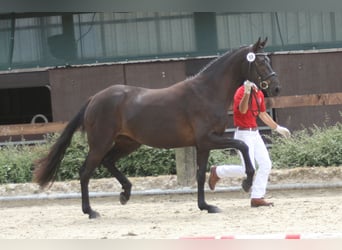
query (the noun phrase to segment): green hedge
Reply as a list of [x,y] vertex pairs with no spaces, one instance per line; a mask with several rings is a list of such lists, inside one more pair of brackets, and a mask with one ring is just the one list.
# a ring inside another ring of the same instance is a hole
[[30,180],[32,175],[32,170],[33,168],[32,161],[35,157],[35,153],[31,151],[28,147],[8,146],[1,148],[0,153],[0,183],[15,183],[26,182]]
[[[4,146],[0,148],[0,183],[15,183],[30,182],[32,179],[32,174],[34,167],[33,162],[46,154],[51,146],[56,140],[60,134],[46,136],[46,144],[32,146],[24,145],[14,145]],[[176,168],[175,151],[172,149],[158,149],[149,147],[144,145],[136,151],[124,158],[120,159],[117,163],[117,167],[127,176],[150,176],[157,175],[176,174]],[[84,135],[78,132],[74,136],[70,146],[67,149],[65,156],[62,161],[57,177],[58,181],[79,179],[79,169],[86,157],[88,150],[88,146]],[[230,155],[225,151],[213,151],[209,159],[209,163],[212,164],[219,162],[227,162]],[[111,176],[105,167],[96,168],[93,178],[102,178]]]
[[298,131],[295,131],[292,135],[290,139],[288,139],[281,137],[272,136],[272,147],[270,151],[271,158],[273,162],[274,167],[283,168],[306,166],[342,166],[342,123],[337,123],[336,125],[329,127],[319,127],[315,126],[311,128]]
[[[312,128],[294,132],[290,139],[285,139],[277,135],[272,135],[270,138],[273,144],[270,153],[274,167],[281,168],[303,166],[342,166],[342,125],[338,123],[334,126],[320,128],[316,126]],[[0,148],[0,183],[10,183],[29,182],[32,180],[33,162],[47,153],[47,152],[58,136],[58,134],[46,137],[47,143],[42,145],[30,146],[25,145],[21,146],[4,146]],[[143,146],[141,148],[117,162],[117,166],[126,176],[145,176],[169,174],[175,174],[176,170],[175,153],[173,149],[159,149]],[[58,174],[57,180],[65,180],[78,179],[78,172],[85,159],[88,149],[85,137],[80,133],[76,133],[73,138],[71,145],[67,150]],[[228,150],[213,150],[210,155],[208,166],[220,164],[239,164],[240,160],[234,151]],[[99,167],[92,177],[97,178],[110,177],[110,175],[104,167]]]

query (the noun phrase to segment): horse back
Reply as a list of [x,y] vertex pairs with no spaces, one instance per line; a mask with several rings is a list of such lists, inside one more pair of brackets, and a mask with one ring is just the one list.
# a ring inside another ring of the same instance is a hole
[[[204,133],[213,128],[217,111],[212,101],[202,97],[198,97],[192,90],[191,84],[182,82],[167,88],[157,89],[152,89],[123,85],[114,85],[100,92],[93,97],[86,113],[86,120],[88,124],[93,124],[92,127],[98,127],[98,132],[111,131],[111,137],[115,138],[122,135],[126,136],[142,144],[162,148],[171,148],[197,145],[196,141],[200,133]],[[225,129],[220,124],[220,130]]]
[[[127,136],[140,143],[155,147],[170,148],[194,144],[194,139],[192,127],[187,115],[186,104],[186,98],[182,98],[182,91],[178,91],[177,88],[152,89],[123,85],[114,85],[101,91],[92,97],[85,115],[85,129],[88,134],[94,134],[94,130],[99,131],[98,134],[107,132],[107,136],[115,138],[122,135]],[[111,134],[108,136],[109,129]]]

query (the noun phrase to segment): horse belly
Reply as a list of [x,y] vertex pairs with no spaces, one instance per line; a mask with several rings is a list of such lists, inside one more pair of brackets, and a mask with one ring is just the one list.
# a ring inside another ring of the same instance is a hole
[[141,140],[144,144],[152,147],[163,148],[174,148],[181,147],[194,146],[195,142],[193,138],[188,136],[184,134],[184,135],[177,133],[169,133],[165,131],[154,131],[151,135],[146,137],[146,136],[142,137]]
[[145,118],[140,120],[140,122],[134,122],[134,126],[133,124],[128,125],[131,136],[135,138],[139,143],[154,147],[163,148],[172,148],[190,146],[196,145],[195,144],[194,136],[191,127],[186,124],[182,122],[177,121],[177,119],[169,119],[164,113],[157,117],[149,119],[145,117]]

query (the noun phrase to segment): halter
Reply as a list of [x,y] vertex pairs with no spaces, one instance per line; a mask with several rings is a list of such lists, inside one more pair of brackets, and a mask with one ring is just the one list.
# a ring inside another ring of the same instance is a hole
[[266,90],[269,86],[269,84],[268,79],[272,77],[272,76],[276,76],[276,73],[272,70],[268,75],[264,76],[259,72],[257,65],[255,62],[256,56],[263,56],[267,58],[269,60],[266,53],[255,53],[252,52],[248,53],[246,58],[249,63],[248,74],[249,76],[250,72],[251,65],[254,61],[256,67],[255,67],[259,82],[259,87],[264,90]]
[[[262,75],[258,69],[257,64],[255,61],[257,55],[258,56],[264,56],[269,62],[269,58],[268,58],[266,53],[255,53],[251,52],[247,54],[246,58],[249,63],[248,71],[248,75],[250,74],[251,66],[251,65],[253,62],[257,65],[255,65],[256,72],[258,76],[259,83],[259,87],[264,90],[268,89],[269,85],[268,79],[272,77],[272,76],[276,76],[276,73],[272,70],[270,71],[272,72],[265,76],[262,76]],[[257,113],[255,116],[255,111],[252,110],[252,112],[253,116],[257,117],[260,113],[260,104],[258,101],[256,94],[253,90],[250,98],[249,101],[249,107],[253,106],[252,105],[252,99],[254,98],[256,102],[257,108]]]

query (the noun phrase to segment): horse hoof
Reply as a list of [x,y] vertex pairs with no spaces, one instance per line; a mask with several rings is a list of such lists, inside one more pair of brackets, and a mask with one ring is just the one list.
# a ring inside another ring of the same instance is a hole
[[128,200],[124,193],[121,193],[120,196],[120,203],[123,205],[127,204],[127,203],[129,199]]
[[100,218],[101,217],[99,213],[95,211],[91,211],[89,214],[89,219],[93,219]]
[[209,206],[208,209],[208,213],[220,213],[223,211],[221,209],[215,206]]
[[246,179],[244,179],[242,183],[242,187],[245,192],[249,192],[252,185],[252,183],[251,183]]

